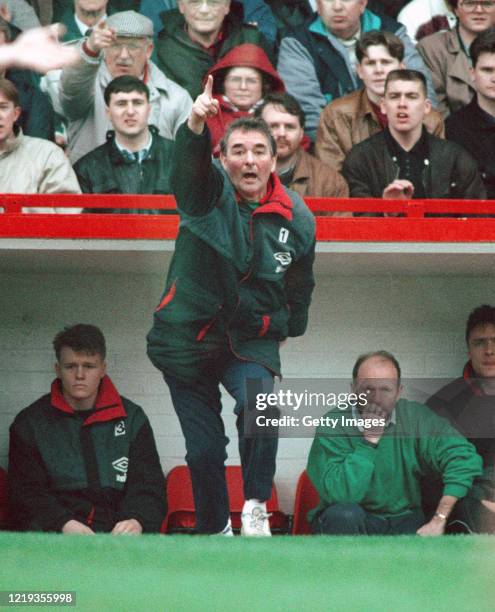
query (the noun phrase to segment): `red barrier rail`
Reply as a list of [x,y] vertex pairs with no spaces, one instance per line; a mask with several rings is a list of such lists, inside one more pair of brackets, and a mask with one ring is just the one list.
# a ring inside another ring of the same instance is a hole
[[[173,196],[98,195],[35,195],[1,194],[0,207],[5,213],[0,215],[0,238],[135,239],[176,239],[179,219],[175,211],[175,201]],[[318,241],[415,242],[495,242],[495,201],[465,200],[423,200],[397,201],[374,199],[307,198],[306,202],[315,214],[317,221],[317,237]],[[170,213],[157,215],[125,214],[70,214],[70,208],[117,208],[162,209]],[[327,216],[333,212],[381,213],[400,216],[370,217],[337,217]],[[22,208],[57,207],[59,214],[27,214]],[[60,214],[60,210],[65,208],[68,214]]]

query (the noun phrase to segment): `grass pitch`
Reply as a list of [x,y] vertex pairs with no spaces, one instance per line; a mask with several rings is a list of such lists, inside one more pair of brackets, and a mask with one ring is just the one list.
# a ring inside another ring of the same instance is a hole
[[[0,591],[76,591],[76,610],[97,612],[116,611],[250,611],[341,611],[386,612],[413,611],[458,612],[495,610],[495,538],[488,536],[448,536],[440,538],[422,538],[411,536],[385,537],[279,537],[265,539],[177,536],[118,537],[102,535],[92,537],[31,534],[0,533],[1,562]],[[36,605],[37,610],[55,609]]]

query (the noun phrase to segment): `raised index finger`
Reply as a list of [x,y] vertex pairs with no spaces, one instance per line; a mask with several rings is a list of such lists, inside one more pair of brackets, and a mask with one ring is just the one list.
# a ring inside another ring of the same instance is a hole
[[211,98],[212,98],[213,83],[213,76],[211,75],[209,75],[207,79],[207,81],[205,85],[204,92],[206,94]]

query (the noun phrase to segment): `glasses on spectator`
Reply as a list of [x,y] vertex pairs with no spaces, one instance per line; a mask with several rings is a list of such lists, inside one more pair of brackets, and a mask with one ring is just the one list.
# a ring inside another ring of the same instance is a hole
[[125,47],[130,54],[134,54],[140,51],[144,50],[145,47],[141,44],[133,42],[115,42],[108,46],[110,50],[115,53],[120,53]]
[[465,0],[459,3],[459,7],[460,6],[467,12],[474,12],[478,6],[482,11],[492,11],[495,7],[495,0]]
[[197,9],[201,7],[204,4],[212,8],[217,8],[224,4],[226,0],[184,0],[187,4],[191,6],[192,8]]
[[248,86],[254,86],[258,85],[261,81],[260,77],[246,77],[246,78],[238,76],[230,76],[225,79],[225,82],[231,83],[235,86],[247,85]]

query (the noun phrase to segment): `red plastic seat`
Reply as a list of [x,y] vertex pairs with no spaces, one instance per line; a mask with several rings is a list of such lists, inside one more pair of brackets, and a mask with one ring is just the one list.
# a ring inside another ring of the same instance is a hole
[[307,512],[315,507],[319,504],[319,496],[308,476],[306,471],[303,471],[298,480],[295,499],[293,524],[292,529],[292,535],[311,535],[312,531],[307,519]]
[[[162,533],[192,532],[195,528],[195,509],[189,468],[185,465],[173,467],[167,477],[167,488],[168,512],[161,529]],[[232,525],[233,529],[240,529],[242,507],[244,502],[243,489],[242,471],[240,466],[226,466],[226,477]],[[267,504],[267,509],[272,515],[270,521],[272,532],[287,532],[288,522],[288,517],[279,510],[277,492],[274,484],[271,497]]]

